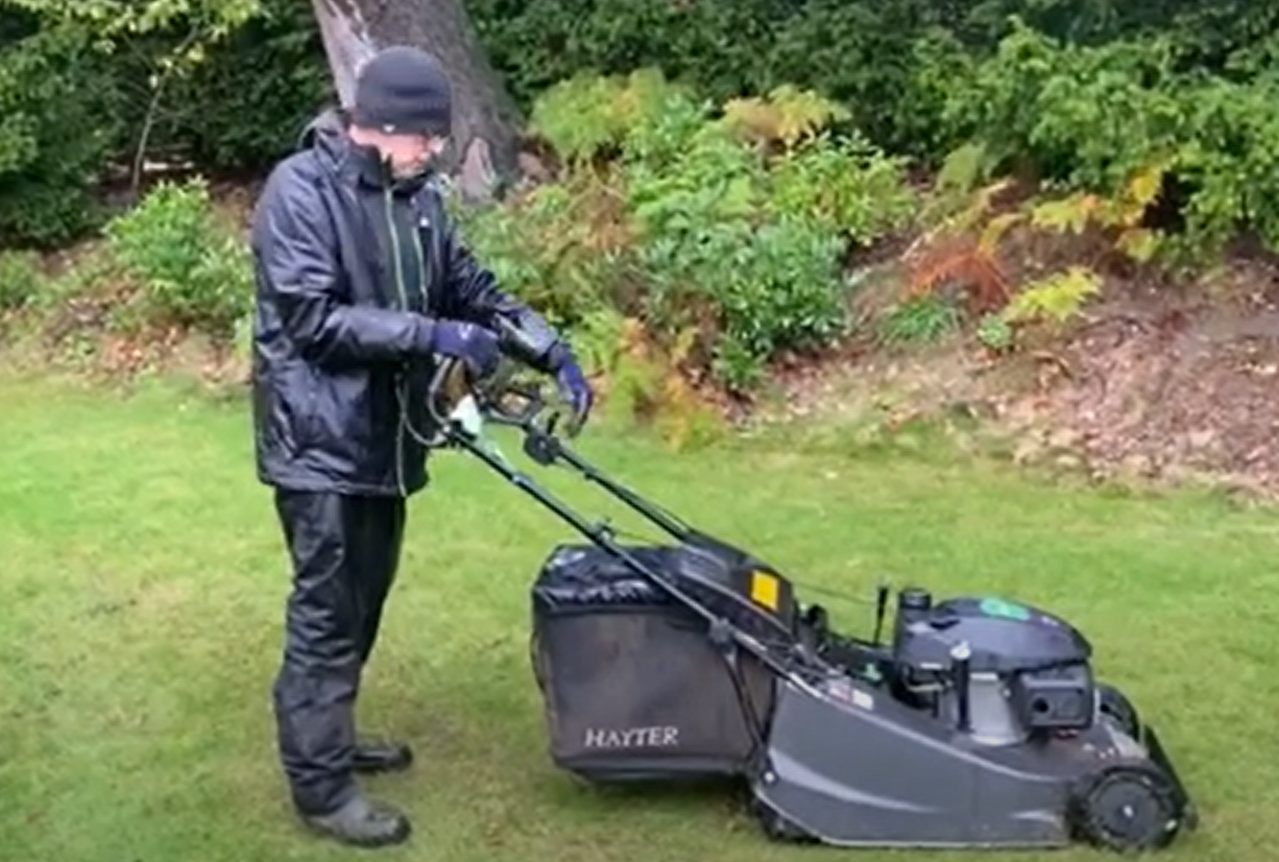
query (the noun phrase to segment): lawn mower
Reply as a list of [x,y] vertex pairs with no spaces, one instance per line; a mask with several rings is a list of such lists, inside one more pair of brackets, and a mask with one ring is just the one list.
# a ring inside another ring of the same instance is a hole
[[[567,445],[560,417],[536,384],[518,380],[527,338],[510,326],[503,369],[486,380],[469,381],[458,362],[441,362],[432,384],[430,412],[438,424],[432,446],[465,449],[562,518],[588,541],[557,544],[543,562],[531,590],[530,661],[545,709],[550,755],[556,767],[593,783],[729,778],[743,787],[763,833],[776,840],[850,847],[1047,848],[1085,842],[1116,852],[1160,850],[1197,825],[1196,811],[1156,734],[1120,690],[1097,679],[1090,665],[1092,645],[1072,624],[1042,609],[994,596],[935,597],[917,585],[894,590],[881,584],[874,593],[873,633],[866,638],[836,633],[822,604],[800,602],[794,581],[753,553],[706,534],[604,474]],[[525,455],[541,466],[564,465],[618,499],[664,533],[664,542],[621,542],[611,526],[590,522],[509,463],[484,430],[488,423],[520,429]]]

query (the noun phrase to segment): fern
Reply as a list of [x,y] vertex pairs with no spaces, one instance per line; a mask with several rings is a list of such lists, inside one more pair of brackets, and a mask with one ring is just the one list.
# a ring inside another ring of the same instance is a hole
[[723,122],[736,132],[757,143],[770,144],[779,142],[787,149],[791,149],[807,138],[813,137],[833,123],[849,119],[852,112],[838,103],[830,100],[811,90],[802,90],[791,85],[783,85],[770,92],[766,98],[755,97],[731,99],[724,106]]
[[998,196],[1009,190],[1013,184],[1011,179],[1005,178],[980,188],[974,194],[971,204],[962,210],[944,225],[944,230],[951,232],[966,232],[975,229],[994,209]]
[[698,347],[701,334],[696,326],[689,326],[659,341],[640,318],[625,316],[615,310],[602,308],[585,316],[573,333],[575,346],[593,379],[601,408],[615,420],[653,426],[668,444],[680,448],[706,439],[722,430],[720,418],[703,399],[688,372],[689,367],[696,364],[694,354]]
[[1090,193],[1078,193],[1040,203],[1031,209],[1030,222],[1036,229],[1079,236],[1092,229],[1107,240],[1111,249],[1118,251],[1133,260],[1144,263],[1152,259],[1159,247],[1159,237],[1156,232],[1140,226],[1146,212],[1158,197],[1167,167],[1166,163],[1156,163],[1132,174],[1118,195],[1109,198]]
[[1059,233],[1081,234],[1092,223],[1100,208],[1101,199],[1091,194],[1078,194],[1063,198],[1042,202],[1031,209],[1030,222],[1034,227]]
[[936,178],[936,188],[939,193],[957,193],[963,195],[970,194],[978,183],[989,181],[991,162],[986,148],[981,143],[967,143],[950,152],[944,160]]
[[908,293],[916,297],[928,295],[947,285],[953,285],[967,293],[969,309],[978,314],[1002,307],[1010,297],[1009,277],[996,256],[966,238],[955,238],[926,256],[913,267],[909,276]]
[[1160,246],[1159,237],[1153,230],[1142,228],[1132,228],[1122,232],[1115,242],[1115,248],[1136,262],[1145,263],[1153,259]]
[[550,87],[535,103],[531,113],[529,127],[530,132],[545,139],[561,157],[571,164],[589,158],[602,148],[616,141],[622,132],[617,108],[619,88],[615,80],[591,75],[577,75]]
[[1088,300],[1101,292],[1100,277],[1086,267],[1073,266],[1027,285],[1007,306],[1003,316],[1008,322],[1027,322],[1046,318],[1060,324],[1078,315]]
[[978,238],[977,245],[980,252],[987,257],[993,260],[997,253],[999,244],[1002,239],[1011,229],[1025,220],[1024,214],[1017,212],[1001,213],[989,221]]
[[670,113],[672,104],[695,104],[685,87],[668,82],[660,70],[644,67],[625,76],[601,76],[582,73],[555,84],[539,96],[532,109],[529,125],[530,132],[545,139],[559,155],[571,164],[579,164],[610,148],[620,146],[637,130],[654,126]]
[[1159,162],[1135,173],[1126,184],[1123,201],[1127,206],[1120,219],[1121,223],[1130,228],[1140,219],[1146,209],[1155,202],[1162,188],[1164,178],[1170,166],[1169,162]]

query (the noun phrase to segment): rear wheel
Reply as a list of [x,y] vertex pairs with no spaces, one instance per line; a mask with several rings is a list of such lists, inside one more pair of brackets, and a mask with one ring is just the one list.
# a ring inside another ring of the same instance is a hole
[[774,841],[785,843],[806,844],[815,843],[816,839],[792,821],[761,800],[756,799],[751,802],[752,812],[767,837]]
[[1097,847],[1123,853],[1145,851],[1166,847],[1180,830],[1181,818],[1175,788],[1166,774],[1152,764],[1137,762],[1107,767],[1088,777],[1073,795],[1070,814],[1072,825],[1077,835]]

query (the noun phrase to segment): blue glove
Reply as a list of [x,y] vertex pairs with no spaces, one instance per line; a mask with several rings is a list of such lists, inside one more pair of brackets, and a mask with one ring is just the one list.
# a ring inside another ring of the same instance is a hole
[[479,378],[486,376],[495,370],[500,360],[499,342],[497,333],[471,322],[443,319],[435,322],[432,333],[432,348],[434,352],[464,361],[473,377]]
[[562,341],[552,349],[550,366],[554,374],[561,393],[571,406],[574,414],[571,434],[579,431],[589,417],[594,401],[594,394],[582,370],[569,348]]

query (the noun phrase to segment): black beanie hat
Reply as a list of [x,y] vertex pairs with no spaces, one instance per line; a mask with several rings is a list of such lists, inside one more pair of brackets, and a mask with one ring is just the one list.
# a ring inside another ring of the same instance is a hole
[[369,60],[360,72],[357,80],[351,118],[359,126],[378,129],[387,133],[411,133],[447,136],[451,129],[451,87],[444,70],[432,55],[420,49],[408,46],[394,46],[382,50]]

